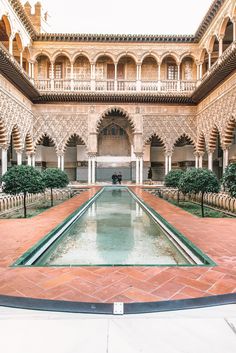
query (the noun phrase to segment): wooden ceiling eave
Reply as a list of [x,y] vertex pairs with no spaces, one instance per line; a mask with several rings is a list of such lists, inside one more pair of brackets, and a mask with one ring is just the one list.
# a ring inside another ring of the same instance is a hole
[[193,93],[191,97],[193,101],[197,104],[202,100],[214,89],[219,85],[230,75],[235,72],[236,68],[236,42],[234,42],[226,51],[223,55],[212,67],[207,75],[203,79],[200,85],[196,89]]
[[37,98],[40,94],[28,77],[21,68],[19,64],[14,60],[12,60],[12,58],[1,45],[0,48],[0,73],[5,77],[15,86],[28,98],[32,101],[33,99]]
[[151,103],[170,104],[174,104],[193,105],[194,103],[190,97],[190,95],[184,94],[179,94],[171,93],[167,94],[149,93],[133,93],[107,92],[102,93],[90,92],[65,92],[67,93],[60,92],[56,93],[46,92],[48,93],[43,93],[37,98],[33,102],[37,104],[56,103],[71,102],[100,103],[98,102],[107,103]]

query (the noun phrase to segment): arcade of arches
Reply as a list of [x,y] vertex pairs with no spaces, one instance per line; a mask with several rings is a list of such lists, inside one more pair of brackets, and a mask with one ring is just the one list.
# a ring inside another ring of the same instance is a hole
[[148,171],[151,166],[154,181],[163,181],[165,175],[172,169],[181,169],[185,170],[192,167],[200,167],[212,169],[220,179],[224,169],[229,162],[236,162],[236,122],[233,116],[223,126],[221,132],[216,124],[207,131],[204,127],[204,121],[199,120],[202,126],[201,130],[196,126],[198,133],[194,135],[194,126],[181,126],[178,130],[175,125],[179,116],[169,117],[170,123],[168,127],[160,117],[156,116],[156,126],[153,126],[153,120],[146,115],[143,116],[139,113],[134,114],[136,107],[130,112],[118,107],[111,107],[97,116],[93,111],[85,121],[94,120],[94,124],[88,124],[85,130],[76,131],[76,123],[69,127],[64,136],[56,133],[53,117],[49,125],[37,130],[33,128],[33,133],[27,132],[24,138],[20,127],[16,124],[8,130],[4,119],[0,119],[1,167],[2,175],[11,165],[26,164],[32,165],[41,170],[51,167],[57,167],[66,171],[71,181],[75,181],[92,183],[111,180],[111,175],[115,172],[121,172],[125,181],[130,181],[141,184],[147,180]]
[[170,169],[209,168],[221,179],[224,170],[229,163],[236,161],[236,73],[235,69],[236,47],[236,0],[214,0],[195,35],[161,36],[89,35],[41,33],[41,5],[38,1],[33,12],[29,3],[22,7],[20,17],[15,1],[0,0],[0,56],[0,176],[14,165],[27,164],[41,170],[52,167],[56,167],[66,171],[71,181],[75,181],[92,184],[96,182],[111,181],[111,175],[115,172],[122,172],[123,180],[141,184],[146,181],[151,167],[154,181],[162,181]]

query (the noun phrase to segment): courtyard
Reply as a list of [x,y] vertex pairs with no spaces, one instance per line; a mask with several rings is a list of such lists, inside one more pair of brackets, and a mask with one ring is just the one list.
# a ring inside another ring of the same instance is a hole
[[75,267],[10,267],[16,260],[39,240],[54,228],[98,191],[99,186],[90,189],[30,219],[0,220],[1,240],[1,276],[0,287],[2,295],[47,299],[52,299],[89,302],[111,303],[118,302],[131,303],[195,298],[236,292],[236,258],[235,219],[215,218],[198,218],[170,204],[166,200],[159,199],[138,187],[132,187],[133,191],[148,205],[155,210],[211,258],[217,265],[212,267],[155,267],[116,266],[100,267],[89,266]]
[[3,353],[34,353],[54,351],[58,353],[140,353],[196,353],[200,351],[212,353],[234,353],[236,345],[236,98],[236,0],[172,1],[151,1],[147,4],[121,1],[113,7],[107,0],[96,2],[73,2],[73,6],[51,0],[39,2],[16,0],[0,0],[0,348]]

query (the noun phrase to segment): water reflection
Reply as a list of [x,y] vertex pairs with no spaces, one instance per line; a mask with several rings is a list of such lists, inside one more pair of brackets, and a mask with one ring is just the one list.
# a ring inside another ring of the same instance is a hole
[[[134,246],[134,234],[136,230],[135,226],[132,226],[131,213],[132,209],[127,201],[129,197],[126,190],[118,189],[113,189],[111,192],[103,193],[97,203],[99,210],[97,214],[97,229],[96,244],[99,255],[103,259],[103,263],[117,263],[123,264],[130,254]],[[119,202],[115,199],[119,197]],[[111,194],[112,196],[112,203],[111,200]],[[134,208],[135,203],[133,205]]]
[[186,260],[166,237],[161,229],[139,204],[135,200],[125,188],[113,187],[115,188],[106,188],[89,208],[64,234],[61,238],[56,241],[42,257],[38,260],[37,265],[77,265],[108,264],[112,265],[121,264],[185,264]]
[[112,197],[115,197],[113,198],[117,197],[121,197],[122,195],[122,190],[119,188],[115,189],[114,189],[110,192],[112,192]]

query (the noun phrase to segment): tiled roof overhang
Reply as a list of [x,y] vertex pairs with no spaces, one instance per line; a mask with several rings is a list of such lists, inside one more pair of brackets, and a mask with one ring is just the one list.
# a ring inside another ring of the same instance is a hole
[[19,0],[8,0],[8,1],[12,7],[15,12],[17,16],[20,20],[30,35],[32,39],[36,37],[37,36],[37,32],[34,27],[30,19],[26,13],[23,6]]
[[84,93],[76,92],[69,92],[65,93],[59,92],[57,93],[43,93],[37,98],[32,101],[36,104],[56,103],[73,102],[100,103],[98,102],[107,103],[157,103],[189,105],[193,105],[194,103],[190,96],[185,94],[167,93],[168,94],[155,93],[134,93],[108,92],[104,93],[88,92]]
[[200,40],[207,30],[209,26],[224,3],[225,3],[226,0],[214,0],[205,16],[199,26],[195,34],[195,41],[197,42],[201,41]]
[[68,33],[64,34],[54,33],[39,33],[34,39],[34,41],[53,41],[76,42],[125,42],[129,43],[130,42],[134,42],[139,43],[137,42],[160,43],[168,43],[166,42],[175,43],[194,43],[195,39],[194,35],[147,35],[139,34],[135,35],[115,34],[72,34]]

